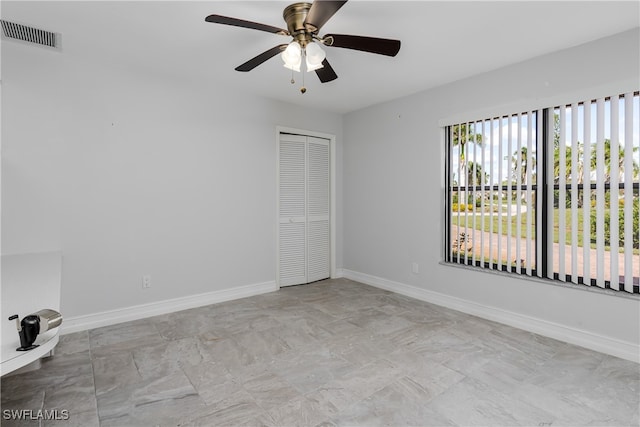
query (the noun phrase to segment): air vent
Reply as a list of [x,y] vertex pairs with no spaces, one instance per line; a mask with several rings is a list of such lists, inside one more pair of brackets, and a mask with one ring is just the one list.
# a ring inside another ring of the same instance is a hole
[[60,44],[60,34],[24,25],[3,20],[0,20],[2,28],[2,34],[4,38],[9,39],[22,41],[48,47],[51,48],[58,49]]

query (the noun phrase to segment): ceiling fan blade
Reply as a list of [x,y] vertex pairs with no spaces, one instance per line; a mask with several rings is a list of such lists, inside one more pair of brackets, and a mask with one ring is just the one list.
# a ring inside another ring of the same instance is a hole
[[315,0],[309,10],[304,23],[306,27],[310,27],[311,32],[316,32],[348,1],[346,0],[342,1],[324,0]]
[[250,71],[281,52],[287,47],[287,44],[281,44],[270,49],[260,54],[246,62],[235,68],[236,71],[246,72]]
[[322,61],[323,67],[316,70],[315,71],[321,82],[324,83],[332,81],[338,78],[338,77],[334,70],[329,63],[326,58]]
[[329,34],[324,37],[325,45],[328,46],[352,49],[362,51],[390,56],[396,56],[400,49],[401,44],[400,40],[387,39],[353,35],[333,34]]
[[271,33],[285,35],[289,35],[288,31],[284,29],[268,25],[244,20],[212,14],[206,17],[205,21],[212,23],[216,23],[252,29],[263,31]]

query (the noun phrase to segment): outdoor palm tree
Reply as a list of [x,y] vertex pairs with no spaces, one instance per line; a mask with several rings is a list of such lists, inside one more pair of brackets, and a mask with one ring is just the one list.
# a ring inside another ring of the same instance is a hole
[[[560,177],[560,119],[558,114],[554,114],[554,162],[553,166],[554,170],[554,182],[555,184],[559,183]],[[577,184],[582,184],[583,180],[583,172],[584,168],[583,155],[584,151],[582,142],[578,141],[576,145],[576,156],[577,160],[576,169],[577,178],[578,176]],[[564,177],[567,183],[570,183],[572,174],[572,167],[573,145],[565,145]]]
[[[467,179],[469,176],[467,170],[467,148],[468,142],[477,146],[482,146],[482,135],[478,133],[475,133],[475,127],[471,124],[464,123],[462,124],[452,126],[452,146],[459,147],[459,152],[460,182],[458,183],[459,187],[467,187]],[[466,192],[463,191],[464,197],[460,200],[466,200]]]
[[483,171],[482,165],[471,161],[467,162],[467,182],[472,186],[478,186],[483,185],[487,183],[489,177],[487,173]]
[[[566,146],[565,151],[564,178],[565,177],[567,182],[570,182],[572,171],[572,146]],[[578,161],[577,165],[578,183],[582,183],[583,159],[583,152],[582,143],[578,141],[577,148],[577,157]],[[554,147],[554,182],[557,184],[560,178],[560,153],[559,146]]]
[[519,170],[520,172],[519,177],[520,175],[522,185],[527,185],[527,172],[530,166],[532,169],[532,183],[535,184],[536,180],[535,170],[536,162],[535,153],[532,153],[531,158],[531,165],[529,165],[529,159],[527,147],[521,147],[520,152],[516,151],[512,157],[513,169],[513,179],[517,181],[518,175],[518,166],[520,166]]
[[[616,165],[612,165],[611,160],[611,143],[610,139],[605,139],[604,144],[604,156],[605,178],[605,183],[610,183],[612,172],[617,173],[620,181],[622,181],[625,173],[625,150],[622,145],[618,144],[618,161]],[[590,162],[592,171],[595,171],[597,166],[597,148],[595,142],[591,149],[591,157]],[[633,178],[636,179],[640,171],[640,167],[634,159],[632,163],[633,171],[632,169]],[[638,152],[638,147],[632,147],[634,152]]]

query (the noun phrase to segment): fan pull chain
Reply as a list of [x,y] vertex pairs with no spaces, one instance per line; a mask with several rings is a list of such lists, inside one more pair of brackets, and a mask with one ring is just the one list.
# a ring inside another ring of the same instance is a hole
[[291,79],[290,83],[293,84],[295,84],[294,75],[294,71],[295,70],[291,69]]
[[305,77],[306,57],[306,51],[304,48],[302,51],[301,67],[302,81],[302,88],[301,86],[300,91],[303,95],[307,90],[305,86]]

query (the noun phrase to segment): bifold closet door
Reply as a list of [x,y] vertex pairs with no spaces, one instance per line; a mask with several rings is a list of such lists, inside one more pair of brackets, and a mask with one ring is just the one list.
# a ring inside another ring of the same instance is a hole
[[279,286],[285,286],[306,283],[306,137],[297,135],[281,134],[279,145],[279,263]]
[[325,139],[307,137],[307,283],[330,277],[330,232],[329,191],[329,141]]
[[279,254],[279,286],[286,286],[306,283],[330,277],[329,170],[329,140],[298,135],[281,134],[279,144]]

